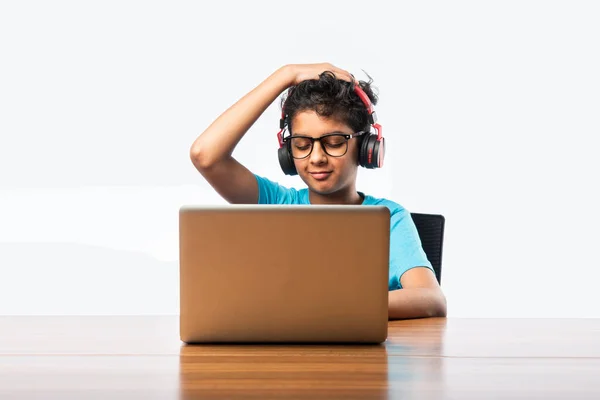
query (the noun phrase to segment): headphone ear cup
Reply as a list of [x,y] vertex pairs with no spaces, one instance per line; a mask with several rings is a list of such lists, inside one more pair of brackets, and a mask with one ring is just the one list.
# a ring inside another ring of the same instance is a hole
[[297,171],[292,157],[289,148],[289,143],[285,143],[284,146],[278,149],[278,157],[281,169],[287,175],[297,175]]
[[377,141],[377,135],[371,134],[363,140],[360,151],[359,158],[360,165],[368,169],[380,168],[383,164],[383,158],[385,150],[384,148],[383,137],[381,141]]
[[365,167],[365,163],[366,157],[365,158],[366,152],[366,147],[368,140],[369,136],[364,136],[361,138],[359,150],[359,165],[363,167]]
[[373,148],[377,139],[376,135],[371,134],[364,138],[360,147],[359,159],[358,160],[361,167],[370,168],[375,168],[373,165]]

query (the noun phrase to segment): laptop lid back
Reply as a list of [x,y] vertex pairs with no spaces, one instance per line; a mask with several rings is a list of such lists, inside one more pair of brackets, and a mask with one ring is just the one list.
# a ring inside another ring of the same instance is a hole
[[387,338],[390,212],[385,206],[283,205],[229,205],[225,206],[185,206],[180,209],[180,339],[186,343],[203,342],[339,342],[380,343]]

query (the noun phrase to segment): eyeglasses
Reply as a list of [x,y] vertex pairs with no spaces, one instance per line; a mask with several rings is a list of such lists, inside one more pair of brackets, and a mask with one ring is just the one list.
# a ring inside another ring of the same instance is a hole
[[315,141],[319,141],[326,154],[333,157],[340,157],[345,155],[348,149],[348,140],[362,135],[366,133],[364,130],[353,134],[334,133],[328,134],[315,138],[308,136],[297,135],[289,136],[284,139],[284,142],[288,142],[291,150],[292,157],[296,159],[302,159],[308,157],[311,153],[313,149]]

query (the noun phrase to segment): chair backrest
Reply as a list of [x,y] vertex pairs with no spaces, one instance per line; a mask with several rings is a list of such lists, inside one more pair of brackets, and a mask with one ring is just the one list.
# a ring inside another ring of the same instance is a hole
[[432,265],[438,282],[441,286],[442,258],[445,218],[441,215],[435,214],[410,213],[417,229],[422,245],[424,251]]

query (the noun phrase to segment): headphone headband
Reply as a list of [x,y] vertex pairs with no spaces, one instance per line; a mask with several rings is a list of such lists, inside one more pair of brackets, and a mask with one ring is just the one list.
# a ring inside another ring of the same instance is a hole
[[365,105],[369,114],[369,123],[376,129],[377,133],[377,140],[381,142],[382,136],[382,129],[381,125],[377,123],[377,117],[375,112],[373,109],[372,104],[368,96],[358,84],[355,84],[354,89],[357,94],[361,99]]

